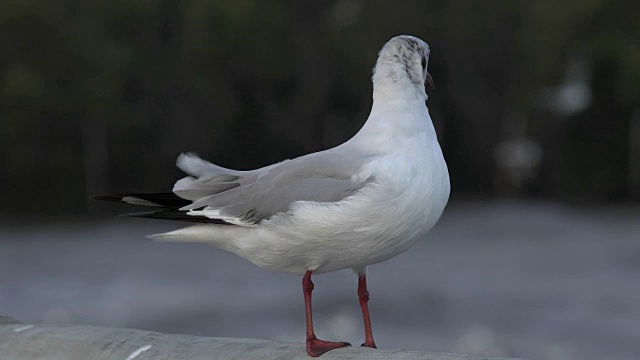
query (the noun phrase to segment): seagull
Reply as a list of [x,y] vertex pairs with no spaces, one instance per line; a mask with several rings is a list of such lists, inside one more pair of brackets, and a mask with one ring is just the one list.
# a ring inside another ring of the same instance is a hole
[[428,98],[426,90],[434,87],[433,79],[427,71],[430,52],[428,44],[417,37],[402,35],[393,38],[385,44],[379,53],[373,75],[373,105],[367,121],[357,134],[339,146],[250,171],[231,170],[208,162],[191,153],[180,154],[176,165],[188,175],[175,183],[172,192],[107,195],[95,198],[156,207],[156,211],[129,214],[136,217],[185,221],[197,223],[174,231],[149,236],[154,239],[164,241],[204,243],[236,254],[264,269],[303,276],[302,285],[306,314],[306,352],[314,358],[328,351],[351,345],[346,342],[323,341],[315,336],[312,319],[312,275],[351,268],[358,276],[358,295],[364,322],[365,340],[362,346],[376,348],[372,333],[368,305],[367,266],[387,260],[407,250],[431,230],[440,217],[448,201],[450,190],[448,171],[426,103]]

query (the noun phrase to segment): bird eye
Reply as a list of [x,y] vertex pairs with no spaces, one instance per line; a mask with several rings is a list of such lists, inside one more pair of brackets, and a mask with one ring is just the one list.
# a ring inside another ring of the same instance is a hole
[[426,59],[424,56],[422,59],[422,65],[423,71],[426,70]]

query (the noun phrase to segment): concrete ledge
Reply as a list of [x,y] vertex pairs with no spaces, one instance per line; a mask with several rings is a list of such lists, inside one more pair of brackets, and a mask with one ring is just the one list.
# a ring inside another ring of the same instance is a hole
[[[264,360],[272,359],[287,360],[292,359],[309,360],[303,343],[285,343],[248,339],[226,338],[212,338],[181,335],[171,335],[139,330],[85,326],[65,325],[0,324],[0,357],[4,360],[83,360],[87,359],[100,360],[209,360],[213,359]],[[325,360],[336,359],[347,359],[378,360],[387,359],[406,360],[410,359],[425,360],[509,360],[504,358],[392,350],[363,348],[356,346],[329,352],[320,358]]]

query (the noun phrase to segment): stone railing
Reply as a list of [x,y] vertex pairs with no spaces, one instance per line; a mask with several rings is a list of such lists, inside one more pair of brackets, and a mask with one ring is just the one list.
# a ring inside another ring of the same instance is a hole
[[[5,360],[147,360],[224,360],[228,359],[241,360],[267,360],[271,359],[288,360],[310,360],[303,343],[288,343],[248,339],[226,338],[213,338],[182,335],[172,335],[140,330],[70,325],[46,325],[22,324],[10,318],[0,316],[0,359]],[[372,349],[355,346],[335,350],[322,355],[321,360],[340,359],[380,360],[384,359],[407,360],[510,360],[505,358],[381,349]]]

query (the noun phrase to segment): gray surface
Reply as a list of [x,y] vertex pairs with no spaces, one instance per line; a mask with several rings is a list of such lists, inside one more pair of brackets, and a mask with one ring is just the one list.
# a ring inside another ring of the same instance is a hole
[[[640,209],[625,206],[581,209],[546,203],[503,202],[456,204],[446,210],[442,220],[429,237],[404,254],[370,268],[369,285],[374,335],[378,346],[383,348],[509,356],[545,360],[633,360],[640,354]],[[47,226],[6,226],[0,229],[0,313],[27,323],[66,323],[148,329],[161,332],[224,337],[257,338],[301,343],[304,339],[304,310],[299,277],[266,272],[231,254],[201,245],[152,243],[143,235],[176,228],[179,224],[139,220],[117,219],[110,222],[88,224],[58,223]],[[315,277],[314,306],[318,337],[360,344],[364,337],[356,292],[356,276],[347,270]]]
[[[84,326],[52,325],[25,326],[15,325],[0,325],[0,357],[5,360],[86,360],[131,360],[135,359],[174,360],[182,359],[186,360],[225,359],[261,360],[276,359],[283,360],[309,360],[303,344],[276,342],[248,339],[224,338],[209,338],[180,335],[169,335],[147,331]],[[330,351],[323,355],[321,359],[403,360],[497,360],[506,358],[416,352],[392,350],[379,350],[357,347],[352,347]]]

